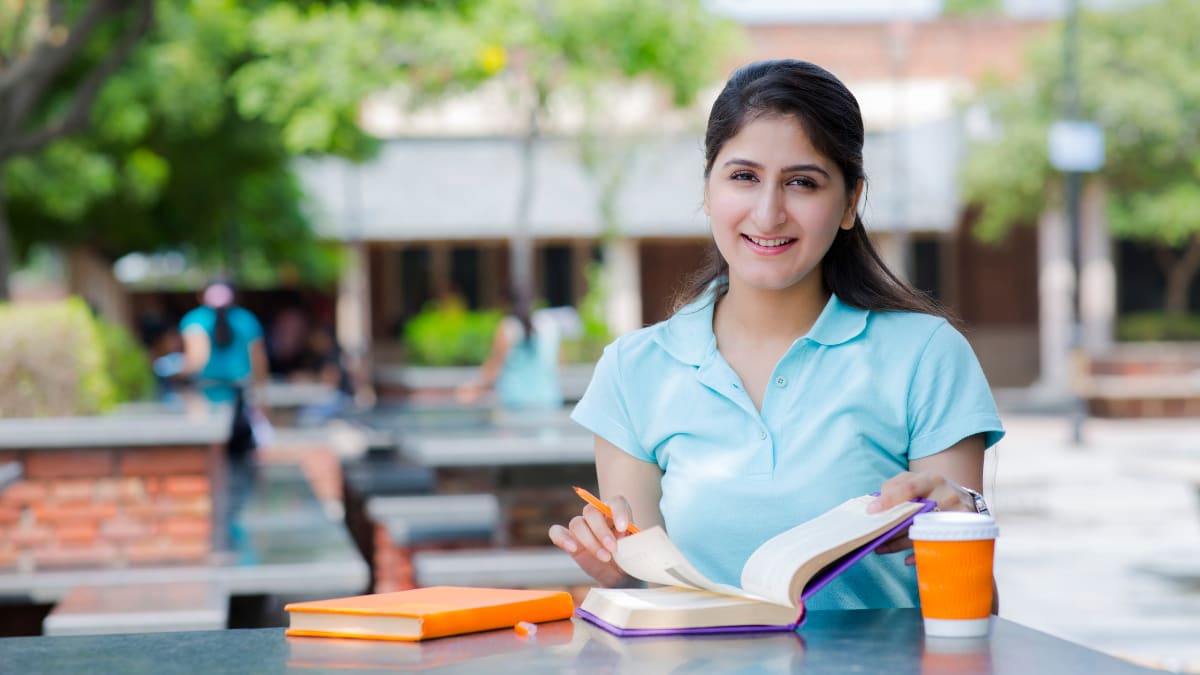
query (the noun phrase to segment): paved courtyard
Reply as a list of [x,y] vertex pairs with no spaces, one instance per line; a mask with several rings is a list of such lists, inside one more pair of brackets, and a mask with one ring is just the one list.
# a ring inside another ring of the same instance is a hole
[[996,559],[1001,616],[1105,652],[1163,669],[1200,673],[1200,498],[1200,420],[1088,420],[1083,427],[1083,444],[1072,446],[1068,418],[1048,415],[1003,414],[1009,435],[989,453],[984,484],[1001,530]]

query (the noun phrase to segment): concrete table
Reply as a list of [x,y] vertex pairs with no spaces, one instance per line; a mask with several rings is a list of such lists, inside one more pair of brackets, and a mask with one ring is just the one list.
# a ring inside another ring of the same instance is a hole
[[43,672],[266,673],[354,671],[394,672],[437,668],[441,673],[659,673],[663,672],[736,673],[846,672],[947,674],[952,673],[1084,673],[1094,675],[1156,672],[1002,619],[996,619],[989,638],[948,640],[924,637],[918,609],[814,612],[798,633],[619,639],[579,620],[542,624],[534,637],[525,638],[508,629],[418,643],[285,637],[283,628],[71,637],[17,637],[0,639],[0,662],[10,672]]

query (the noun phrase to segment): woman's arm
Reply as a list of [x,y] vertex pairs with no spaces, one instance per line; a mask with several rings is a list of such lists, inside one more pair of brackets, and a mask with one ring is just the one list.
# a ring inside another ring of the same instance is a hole
[[[944,451],[910,462],[910,471],[896,475],[884,483],[880,491],[880,496],[872,506],[878,506],[875,511],[884,510],[909,499],[922,498],[936,501],[939,511],[969,511],[962,492],[956,489],[957,484],[983,493],[984,438],[981,433],[964,439]],[[888,542],[876,549],[877,553],[885,554],[911,549],[913,544],[906,534]],[[998,613],[998,593],[993,579],[993,600],[992,613]],[[906,564],[913,565],[913,555],[905,559]]]
[[182,373],[188,375],[194,375],[202,371],[209,359],[211,348],[209,336],[204,329],[194,325],[184,329],[182,336],[184,361]]
[[630,522],[641,528],[664,524],[658,504],[661,497],[662,470],[655,464],[636,459],[597,435],[595,439],[596,465],[601,497],[613,512],[612,521],[590,505],[584,507],[581,514],[572,518],[568,525],[555,524],[548,530],[551,541],[571,554],[581,568],[603,585],[611,587],[627,585],[634,580],[620,570],[611,558],[618,538],[625,535]]
[[257,338],[249,343],[249,351],[251,366],[251,373],[253,382],[255,386],[263,386],[267,384],[269,375],[268,359],[263,342],[263,338]]
[[982,492],[984,453],[984,438],[982,434],[976,434],[960,441],[946,450],[927,457],[910,461],[910,470],[893,477],[881,485],[880,496],[876,502],[877,510],[884,510],[909,499],[922,498],[936,501],[939,510],[968,510],[962,499],[963,493],[955,487],[961,485]]
[[508,352],[514,341],[503,320],[495,332],[489,355],[481,367],[479,375],[470,381],[459,386],[455,391],[456,399],[461,403],[472,403],[480,398],[486,390],[491,388],[495,383]]

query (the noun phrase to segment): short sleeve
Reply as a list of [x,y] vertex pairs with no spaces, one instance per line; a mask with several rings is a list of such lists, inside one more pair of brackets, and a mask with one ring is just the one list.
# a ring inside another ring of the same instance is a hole
[[261,325],[253,313],[244,309],[241,313],[244,318],[244,323],[246,327],[246,333],[248,337],[248,341],[252,341],[263,337],[263,330]]
[[188,311],[180,321],[179,329],[181,333],[200,331],[207,335],[208,331],[205,325],[204,318],[201,311],[197,310]]
[[933,331],[917,363],[910,388],[908,402],[909,438],[909,460],[920,459],[937,453],[972,435],[984,433],[985,447],[991,447],[1003,437],[1004,433],[990,388],[976,356],[967,340],[949,324],[943,322]]
[[571,419],[595,434],[637,459],[648,462],[656,461],[645,450],[638,441],[629,412],[626,390],[620,362],[620,339],[606,347],[594,370],[592,378],[585,392],[571,414]]

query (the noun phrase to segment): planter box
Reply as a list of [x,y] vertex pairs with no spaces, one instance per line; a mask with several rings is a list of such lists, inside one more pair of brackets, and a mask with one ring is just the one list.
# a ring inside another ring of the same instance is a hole
[[53,569],[101,568],[197,562],[208,558],[213,550],[214,521],[223,506],[219,497],[224,480],[224,447],[229,431],[231,410],[222,407],[191,416],[165,408],[144,406],[95,417],[0,419],[0,465],[19,465],[21,475],[0,492],[0,571],[27,573]]
[[[479,367],[439,367],[382,365],[375,368],[373,378],[379,398],[386,400],[397,400],[412,399],[424,401],[453,400],[453,392],[456,387],[469,381],[479,373]],[[560,369],[561,382],[564,398],[568,402],[576,402],[581,397],[590,381],[594,367],[593,363],[563,364]]]
[[1188,417],[1200,415],[1200,343],[1157,342],[1120,344],[1104,355],[1092,359],[1088,368],[1088,379],[1082,388],[1090,414],[1098,417],[1121,418]]

